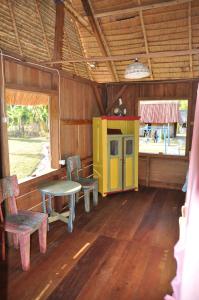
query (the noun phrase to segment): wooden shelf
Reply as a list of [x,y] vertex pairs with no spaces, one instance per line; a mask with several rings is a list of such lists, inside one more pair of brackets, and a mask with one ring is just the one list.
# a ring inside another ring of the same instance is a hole
[[61,120],[62,124],[67,125],[79,125],[92,124],[92,120],[88,119],[84,119],[70,120],[62,120],[64,119]]

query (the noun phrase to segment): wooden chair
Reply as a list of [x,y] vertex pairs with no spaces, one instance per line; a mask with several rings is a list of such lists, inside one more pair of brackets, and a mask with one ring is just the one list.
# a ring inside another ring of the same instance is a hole
[[81,177],[79,176],[79,172],[81,168],[81,163],[80,156],[78,155],[75,156],[72,156],[67,158],[66,160],[67,172],[68,179],[78,182],[81,184],[84,195],[84,200],[85,210],[86,212],[90,212],[90,191],[93,191],[93,203],[95,207],[98,203],[98,180],[93,178],[87,178]]
[[[30,236],[34,231],[39,230],[39,236],[40,252],[45,254],[46,250],[47,226],[47,214],[37,212],[27,211],[17,211],[16,198],[19,194],[19,188],[16,175],[10,176],[0,179],[0,212],[1,220],[3,223],[4,232],[5,231],[13,234],[13,240],[15,249],[16,248],[20,247],[21,261],[23,270],[26,271],[30,268]],[[8,214],[4,219],[1,207],[4,200],[8,199],[8,202],[10,214]],[[2,256],[5,260],[5,239],[3,234],[4,243],[2,243]]]

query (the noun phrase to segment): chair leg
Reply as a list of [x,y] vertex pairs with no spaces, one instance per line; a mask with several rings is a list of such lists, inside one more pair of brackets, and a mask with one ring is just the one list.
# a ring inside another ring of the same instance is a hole
[[76,199],[76,195],[75,194],[71,195],[73,196],[73,222],[75,219],[75,209]]
[[80,202],[79,201],[79,192],[77,192],[76,195],[76,203]]
[[47,245],[46,247],[47,243],[47,219],[44,219],[41,224],[38,231],[39,235],[39,241],[40,251],[41,253],[45,253],[46,251]]
[[94,188],[93,189],[93,202],[94,206],[97,206],[98,204],[98,184],[95,184]]
[[21,234],[19,238],[19,242],[20,248],[21,259],[22,267],[23,271],[28,271],[30,267],[30,234]]
[[73,230],[73,222],[74,218],[75,206],[75,198],[73,194],[69,195],[69,211],[68,226],[68,231],[71,233]]
[[86,212],[90,212],[90,191],[88,190],[84,190],[84,200],[85,210]]
[[13,234],[13,240],[14,248],[17,249],[19,248],[19,239],[17,234]]

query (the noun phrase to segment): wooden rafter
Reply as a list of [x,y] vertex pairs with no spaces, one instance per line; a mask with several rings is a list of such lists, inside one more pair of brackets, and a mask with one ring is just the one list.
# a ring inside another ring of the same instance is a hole
[[46,49],[49,57],[51,60],[51,54],[49,46],[47,37],[44,26],[42,18],[40,11],[39,4],[39,0],[35,0],[35,5],[37,13],[40,23],[41,28],[43,35],[44,40]]
[[[90,23],[94,34],[100,48],[102,55],[106,56],[110,56],[110,51],[105,38],[98,21],[95,17],[94,15],[92,6],[90,0],[81,0],[82,3],[85,11]],[[110,60],[111,61],[107,62],[107,66],[110,71],[113,78],[113,80],[119,81],[119,80],[114,63]]]
[[88,22],[78,13],[68,1],[66,1],[64,2],[65,8],[71,15],[75,20],[77,22],[82,26],[92,35],[93,35],[93,34],[92,30],[90,30]]
[[158,3],[145,5],[123,9],[118,10],[114,10],[98,12],[95,13],[95,17],[98,18],[110,16],[117,15],[132,13],[141,11],[153,9],[166,7],[174,5],[177,5],[190,2],[194,0],[174,0],[172,1],[166,1]]
[[147,58],[145,59],[151,58],[170,57],[178,56],[193,55],[199,54],[199,49],[193,49],[191,50],[181,50],[167,51],[163,51],[151,53],[135,53],[132,55],[120,55],[101,57],[101,56],[86,58],[81,58],[70,60],[71,59],[66,60],[48,61],[41,61],[41,63],[46,64],[59,64],[65,62],[80,62],[84,61],[87,62],[91,62],[95,61],[96,62],[115,61],[124,61],[131,60],[134,58]]
[[100,115],[105,115],[105,110],[103,106],[101,97],[98,89],[96,85],[93,84],[92,86],[96,101],[97,104],[100,112],[102,114]]
[[[55,60],[62,60],[63,43],[64,33],[64,23],[65,11],[63,2],[59,0],[60,1],[56,1],[56,14],[55,27],[55,31],[54,48],[54,52],[53,56]],[[57,64],[59,65],[56,65],[57,68],[61,68],[61,63]]]
[[[140,11],[139,12],[140,20],[143,34],[144,38],[146,53],[149,54],[149,50],[147,38],[146,30],[144,22],[143,14],[142,10]],[[153,74],[152,69],[151,60],[152,59],[148,58],[148,64],[151,76],[150,76],[153,80]],[[138,0],[138,3],[141,7],[141,0]]]
[[[71,59],[72,58],[73,60],[73,55],[70,44],[69,39],[67,32],[67,30],[64,30],[66,41],[67,39],[67,44]],[[78,73],[77,67],[76,69],[76,64],[75,63],[71,63],[73,64],[73,68],[76,75],[80,75]]]
[[[188,20],[189,36],[189,49],[191,52],[192,48],[192,20],[191,5],[191,1],[188,5]],[[190,55],[190,70],[193,78],[193,59],[191,53]]]
[[[80,47],[81,47],[82,55],[85,56],[85,53],[81,38],[79,30],[78,24],[75,20],[74,22],[74,26],[76,31],[76,33],[78,36]],[[85,63],[85,68],[87,69],[88,75],[90,79],[90,80],[94,80],[93,79],[91,72],[89,70],[87,62],[83,62]]]
[[122,95],[123,94],[127,87],[127,85],[123,85],[115,96],[111,105],[110,106],[109,108],[108,106],[106,113],[109,113],[114,106],[118,101],[118,100]]
[[20,55],[23,57],[24,56],[23,53],[20,40],[17,27],[14,13],[13,9],[13,5],[11,1],[12,0],[7,0],[7,2],[8,4],[11,17],[14,30],[17,42],[17,44],[19,49]]

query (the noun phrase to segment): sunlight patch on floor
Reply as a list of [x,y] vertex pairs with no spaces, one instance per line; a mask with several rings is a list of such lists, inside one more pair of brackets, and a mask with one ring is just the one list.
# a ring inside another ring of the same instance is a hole
[[54,281],[50,280],[49,282],[44,288],[41,292],[34,300],[40,300],[41,298],[45,293],[48,289],[52,283]]
[[74,261],[88,246],[90,246],[90,243],[86,243],[73,257]]

